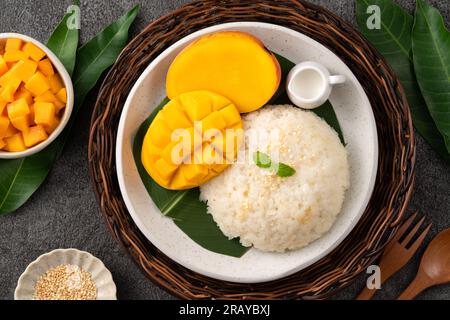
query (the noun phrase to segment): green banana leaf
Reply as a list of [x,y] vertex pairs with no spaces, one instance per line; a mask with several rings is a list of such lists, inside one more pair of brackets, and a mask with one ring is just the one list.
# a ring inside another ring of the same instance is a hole
[[421,91],[438,129],[444,138],[448,152],[450,153],[450,34],[439,11],[421,0],[417,0],[412,41],[414,64],[416,74]]
[[72,13],[65,16],[50,38],[49,47],[62,57],[65,65],[69,70],[75,61],[69,59],[76,59],[73,80],[75,92],[75,103],[72,116],[66,128],[54,142],[41,152],[26,158],[0,161],[0,214],[10,213],[22,206],[44,181],[53,165],[58,158],[68,138],[75,119],[76,114],[82,105],[87,94],[93,87],[107,67],[113,64],[128,40],[128,29],[138,13],[140,7],[136,6],[115,22],[102,31],[77,51],[78,41],[78,30],[69,30],[65,22]]
[[[224,236],[210,214],[208,214],[206,204],[199,200],[200,193],[199,188],[178,191],[165,189],[157,184],[148,174],[142,164],[141,159],[141,151],[144,138],[147,131],[150,125],[157,114],[169,100],[165,98],[142,124],[139,128],[134,139],[133,148],[134,159],[140,176],[147,191],[155,204],[165,216],[172,218],[175,224],[188,236],[195,242],[204,248],[213,252],[239,258],[249,250],[249,248],[242,246],[237,238],[230,240]],[[292,104],[285,93],[285,82],[288,72],[296,64],[275,53],[282,70],[282,80],[279,89],[269,104]],[[344,143],[342,132],[340,126],[333,108],[329,102],[314,110],[312,110],[324,119],[336,130]]]
[[[413,17],[399,6],[391,0],[356,0],[356,16],[358,25],[360,30],[365,36],[383,55],[391,65],[399,78],[404,88],[409,104],[415,128],[437,153],[450,163],[450,156],[447,151],[444,140],[437,128],[428,110],[424,99],[419,88],[414,71],[412,52],[412,37]],[[369,29],[367,26],[367,20],[369,17],[367,10],[370,5],[376,5],[380,7],[381,11],[381,22],[380,29]]]

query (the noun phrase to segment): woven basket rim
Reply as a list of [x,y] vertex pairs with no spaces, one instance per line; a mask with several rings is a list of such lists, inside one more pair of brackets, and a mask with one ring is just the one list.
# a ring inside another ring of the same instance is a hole
[[[405,175],[397,187],[402,193],[398,200],[401,204],[379,228],[374,234],[377,243],[371,246],[361,264],[367,266],[378,258],[384,247],[395,232],[404,215],[408,203],[411,197],[414,178],[415,156],[414,132],[405,93],[392,69],[370,43],[364,40],[363,36],[347,23],[327,9],[301,1],[249,1],[245,4],[235,1],[229,1],[229,6],[221,1],[194,1],[152,22],[129,43],[103,81],[96,103],[91,122],[91,132],[89,140],[89,170],[96,197],[107,225],[114,237],[150,279],[154,283],[162,287],[179,298],[224,298],[228,299],[265,298],[278,298],[282,295],[261,294],[258,290],[263,283],[256,286],[228,283],[198,275],[171,261],[155,248],[151,248],[151,254],[144,252],[149,247],[139,230],[133,230],[109,210],[113,207],[123,214],[129,214],[125,208],[112,204],[112,200],[124,206],[120,193],[112,198],[106,194],[111,190],[117,193],[117,187],[114,183],[115,170],[108,176],[101,169],[99,160],[108,159],[110,167],[115,168],[115,160],[104,156],[115,146],[115,141],[101,152],[98,151],[99,141],[106,140],[106,136],[99,134],[99,124],[104,121],[101,129],[103,134],[115,136],[112,131],[117,129],[105,130],[105,118],[111,107],[105,108],[105,96],[111,97],[111,79],[119,71],[121,61],[125,59],[130,60],[129,56],[137,51],[148,36],[161,25],[168,25],[181,16],[187,16],[196,11],[210,12],[215,7],[224,8],[222,15],[233,15],[233,9],[248,10],[244,13],[256,15],[255,11],[261,7],[270,9],[272,14],[278,10],[284,14],[289,11],[297,19],[300,12],[308,23],[315,24],[315,14],[338,25],[344,30],[351,30],[351,37],[364,44],[364,49],[383,71],[387,81],[386,90],[392,90],[390,99],[393,105],[399,108],[400,131],[405,134],[403,142],[405,146],[401,155],[401,160]],[[360,268],[350,274],[347,279],[337,281],[314,291],[314,281],[311,281],[311,289],[309,294],[299,295],[300,298],[323,298],[331,296],[348,285],[365,268]],[[189,290],[185,289],[189,286],[175,276],[183,276],[196,281]],[[224,295],[219,288],[207,288],[211,285],[223,284],[229,287]],[[292,289],[285,283],[286,297],[290,297],[288,291]],[[172,41],[159,49],[159,53],[173,43]],[[233,20],[236,21],[258,21],[252,16],[253,20]],[[280,280],[288,280],[293,277],[288,277]],[[148,61],[155,59],[157,54]],[[312,38],[322,43],[318,38]],[[122,229],[122,223],[127,226]],[[325,32],[329,21],[325,25]],[[122,108],[116,104],[115,108]],[[207,287],[202,288],[205,282]],[[167,33],[172,29],[167,28]],[[308,269],[314,269],[315,265]],[[248,293],[246,289],[253,292]]]

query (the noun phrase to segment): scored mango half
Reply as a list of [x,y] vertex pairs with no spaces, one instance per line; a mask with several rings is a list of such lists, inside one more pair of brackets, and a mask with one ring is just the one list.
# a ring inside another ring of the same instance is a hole
[[184,93],[168,102],[157,114],[148,129],[143,142],[141,160],[144,167],[150,176],[161,186],[168,189],[179,190],[194,188],[204,183],[223,172],[236,158],[239,146],[243,139],[242,120],[238,110],[235,105],[226,98],[213,92],[201,90]]

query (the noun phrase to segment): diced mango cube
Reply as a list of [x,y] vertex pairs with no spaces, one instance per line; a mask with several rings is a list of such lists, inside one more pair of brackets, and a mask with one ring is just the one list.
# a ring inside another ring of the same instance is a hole
[[189,164],[183,166],[185,167],[183,171],[185,177],[187,181],[193,182],[197,182],[200,181],[205,178],[208,174],[208,169],[204,166],[200,164]]
[[27,59],[22,61],[22,60],[18,62],[6,73],[0,78],[0,85],[6,85],[12,78],[16,78],[20,80],[25,82],[29,80],[34,74],[36,71],[37,67],[37,63],[31,60]]
[[43,102],[36,102],[34,105],[34,114],[35,112],[34,120],[36,124],[51,127],[55,121],[56,113],[55,107],[53,103]]
[[205,132],[212,129],[218,130],[222,130],[226,127],[226,123],[219,112],[218,111],[214,111],[202,120],[202,131]]
[[7,72],[9,68],[8,67],[6,62],[0,54],[0,76],[1,76]]
[[43,126],[39,125],[37,125],[29,128],[29,130],[25,132],[23,132],[23,137],[24,143],[26,147],[31,147],[47,139],[49,137],[48,136]]
[[11,73],[8,70],[8,72],[1,76],[0,77],[0,87],[5,87],[8,83],[9,81],[12,77]]
[[57,92],[56,96],[61,102],[66,103],[67,103],[67,93],[66,88],[62,88],[61,90]]
[[231,127],[231,128],[225,130],[216,135],[211,138],[211,143],[214,148],[219,152],[223,152],[232,153],[236,154],[239,147],[243,139],[244,132],[237,127],[235,128]]
[[29,107],[25,99],[21,97],[21,99],[15,101],[9,104],[8,104],[7,108],[8,112],[9,119],[16,118],[28,115],[30,112]]
[[50,102],[52,103],[56,101],[57,99],[56,97],[51,90],[47,90],[42,94],[34,98],[36,99],[33,99],[37,102]]
[[27,60],[22,60],[20,61],[10,70],[12,74],[21,80],[25,82],[27,82],[35,73],[37,69],[37,63],[29,59],[25,59]]
[[187,181],[184,172],[186,170],[186,166],[189,166],[187,165],[181,165],[180,167],[173,177],[171,182],[170,185],[171,189],[178,190],[184,189],[188,189],[196,186],[198,184],[196,183]]
[[0,94],[0,97],[5,101],[9,102],[13,102],[15,93],[17,90],[21,82],[20,80],[14,77],[13,76],[4,87]]
[[6,40],[5,51],[5,52],[13,50],[20,50],[22,46],[22,41],[21,39],[13,38],[9,38]]
[[3,57],[6,62],[14,62],[28,59],[28,54],[20,50],[8,50],[10,51],[6,51]]
[[0,149],[4,149],[6,146],[6,144],[3,140],[3,139],[0,138]]
[[58,113],[63,109],[65,108],[66,104],[62,102],[58,99],[54,99],[56,100],[52,103],[55,105],[56,111]]
[[55,120],[51,126],[46,126],[44,127],[46,131],[49,135],[58,127],[60,123],[60,119],[55,117]]
[[0,116],[0,138],[4,138],[6,135],[8,128],[10,124],[9,118],[4,116]]
[[219,111],[220,114],[225,121],[228,128],[235,124],[241,122],[241,118],[239,113],[237,109],[234,105],[230,105],[220,110]]
[[40,72],[36,72],[26,83],[25,88],[29,91],[30,91],[33,96],[38,96],[42,94],[46,91],[50,89],[50,85],[49,82],[45,76]]
[[211,105],[210,98],[206,96],[202,95],[195,97],[192,94],[186,93],[180,95],[179,98],[183,105],[189,106],[189,108],[185,108],[185,110],[192,122],[193,121],[199,121],[204,118],[211,113],[212,106]]
[[166,162],[170,164],[180,164],[182,161],[185,155],[183,153],[183,149],[179,147],[181,142],[177,141],[171,141],[163,150],[161,154],[162,159]]
[[30,113],[29,107],[24,98],[23,98],[8,104],[7,108],[8,112],[8,116],[13,126],[22,132],[27,131],[30,125],[29,113]]
[[30,119],[28,115],[24,116],[22,116],[15,118],[10,118],[10,120],[13,126],[20,131],[25,132],[27,132],[28,131],[31,124],[31,123]]
[[18,152],[26,150],[26,146],[25,146],[22,134],[21,132],[15,134],[10,137],[4,139],[6,145],[5,149],[10,152]]
[[58,91],[59,91],[64,87],[63,83],[59,75],[55,73],[47,78],[50,88],[55,95]]
[[47,58],[38,62],[38,70],[42,72],[44,75],[48,77],[54,74],[54,70],[51,61]]
[[163,107],[162,113],[165,119],[170,119],[170,122],[168,122],[170,128],[173,130],[181,128],[187,128],[191,126],[191,123],[179,105],[177,101],[171,100],[173,101],[168,102],[164,108]]
[[202,161],[203,163],[208,165],[223,164],[225,161],[222,155],[218,152],[209,144],[205,143],[202,148],[203,148],[202,157]]
[[215,111],[219,110],[230,104],[230,101],[225,97],[221,95],[213,95],[211,97],[213,109]]
[[15,94],[14,99],[17,100],[24,98],[25,100],[29,106],[33,104],[33,98],[31,94],[28,90],[25,89],[25,87],[20,86],[16,93]]
[[170,179],[175,171],[178,169],[178,166],[164,161],[165,160],[161,158],[155,163],[155,167],[159,174],[161,178],[165,179],[166,180]]
[[50,126],[44,126],[45,131],[50,135],[58,126],[60,122],[60,119],[56,117],[55,116],[54,121]]
[[10,123],[4,134],[4,138],[10,137],[19,132],[14,126]]
[[162,149],[156,146],[152,143],[148,143],[146,152],[147,151],[149,155],[159,156],[161,154],[162,150]]
[[149,130],[152,133],[148,136],[150,137],[150,141],[155,145],[159,147],[165,147],[166,144],[170,142],[171,135],[172,131],[170,129],[164,121],[160,113],[155,118]]
[[41,60],[41,59],[45,57],[45,52],[37,46],[34,44],[30,42],[28,42],[23,46],[22,51],[24,52],[33,59],[33,60],[37,62]]

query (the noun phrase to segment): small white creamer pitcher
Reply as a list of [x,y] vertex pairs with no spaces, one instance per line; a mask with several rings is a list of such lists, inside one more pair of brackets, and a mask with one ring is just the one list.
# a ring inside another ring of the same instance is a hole
[[305,109],[312,109],[320,106],[328,100],[333,85],[345,83],[346,79],[344,75],[330,75],[330,72],[321,64],[314,62],[307,61],[296,65],[289,73],[287,77],[286,88],[288,96],[293,103],[298,106]]

